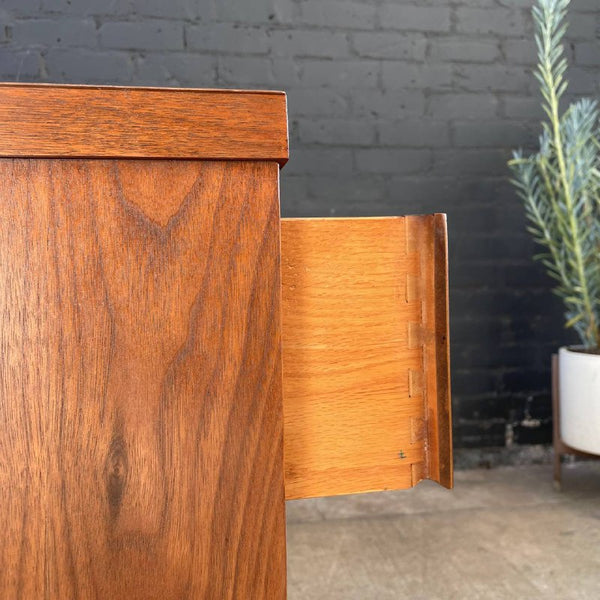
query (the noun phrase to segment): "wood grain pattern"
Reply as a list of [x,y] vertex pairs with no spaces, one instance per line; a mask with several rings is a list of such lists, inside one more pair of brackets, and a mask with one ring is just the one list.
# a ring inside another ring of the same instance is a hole
[[428,439],[436,439],[435,452],[429,447],[429,478],[448,488],[453,488],[453,463],[450,366],[449,323],[449,290],[447,230],[446,215],[436,214],[432,216],[433,248],[433,268],[430,274],[430,288],[434,298],[433,324],[435,336],[435,376],[436,386],[435,395],[428,395],[428,420],[429,426]]
[[278,165],[274,163],[2,159],[0,200],[0,489],[0,598],[28,600],[57,599],[201,600],[285,599],[285,541],[281,402]]
[[445,217],[440,215],[420,217],[357,219],[291,219],[282,221],[282,312],[283,336],[285,484],[288,499],[411,487],[425,477],[452,487],[452,460],[448,366],[446,243]]
[[64,157],[270,160],[285,164],[288,158],[287,110],[285,93],[279,92],[255,92],[220,90],[72,86],[29,84],[0,84],[0,157]]

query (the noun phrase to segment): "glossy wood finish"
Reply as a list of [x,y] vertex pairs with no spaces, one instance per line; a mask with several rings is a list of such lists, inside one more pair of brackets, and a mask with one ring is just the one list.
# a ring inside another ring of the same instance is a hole
[[270,160],[285,164],[288,157],[288,149],[286,95],[280,92],[249,92],[245,91],[43,85],[37,84],[0,84],[0,157],[66,157]]
[[446,226],[443,214],[420,217],[357,219],[291,219],[282,221],[282,271],[285,479],[287,499],[411,487],[424,478],[432,478],[447,487],[452,487],[452,458],[448,347]]
[[414,237],[411,247],[416,247],[420,257],[419,271],[422,284],[422,312],[421,333],[424,352],[424,362],[423,366],[427,388],[425,392],[427,433],[427,477],[449,488],[453,485],[452,423],[451,418],[449,343],[449,314],[447,236],[446,216],[442,214],[435,214],[421,219],[409,218],[408,230],[413,232]]
[[[278,164],[239,162],[2,159],[0,198],[0,526],[0,597],[8,599],[279,600],[285,598],[285,547],[281,401]],[[71,104],[52,101],[51,89],[42,96],[60,114]],[[28,126],[39,126],[41,115],[29,117]],[[5,113],[1,145],[7,147]]]

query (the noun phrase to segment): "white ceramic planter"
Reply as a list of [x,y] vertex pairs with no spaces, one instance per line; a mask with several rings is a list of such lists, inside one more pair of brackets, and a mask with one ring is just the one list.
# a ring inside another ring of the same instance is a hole
[[577,352],[564,347],[559,350],[559,388],[560,410],[560,431],[562,440],[569,446],[577,450],[600,455],[600,355]]

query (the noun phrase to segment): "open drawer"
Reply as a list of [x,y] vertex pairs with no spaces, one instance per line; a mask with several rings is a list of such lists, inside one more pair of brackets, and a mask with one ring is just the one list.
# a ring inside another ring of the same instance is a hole
[[449,488],[453,485],[448,340],[447,239],[445,214],[422,216],[370,218],[283,219],[281,224],[282,244],[282,313],[285,489],[287,499],[292,499],[412,487],[423,479],[432,479]]

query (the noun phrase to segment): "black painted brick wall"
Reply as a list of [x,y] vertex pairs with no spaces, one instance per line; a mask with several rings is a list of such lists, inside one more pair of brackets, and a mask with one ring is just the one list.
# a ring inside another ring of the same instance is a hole
[[[529,0],[4,0],[0,1],[0,76],[3,80],[285,89],[289,95],[292,159],[283,172],[282,203],[284,216],[379,215],[443,211],[449,214],[451,277],[451,327],[456,446],[461,447],[503,446],[511,429],[515,444],[550,441],[549,360],[553,349],[572,338],[563,330],[560,305],[548,294],[549,280],[530,260],[533,248],[524,230],[523,211],[507,181],[506,161],[511,147],[535,144],[541,115],[531,68],[535,61]],[[597,96],[600,68],[598,33],[599,0],[573,0],[569,44],[571,92]],[[542,422],[538,429],[519,425],[526,414]]]

